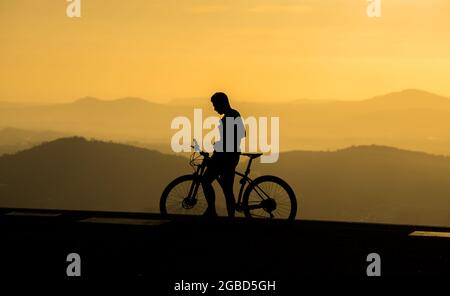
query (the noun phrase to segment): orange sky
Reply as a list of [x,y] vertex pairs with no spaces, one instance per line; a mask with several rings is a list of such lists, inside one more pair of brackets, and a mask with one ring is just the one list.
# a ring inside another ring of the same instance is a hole
[[376,95],[408,88],[417,88],[450,96],[450,0],[383,0],[382,19],[369,19],[366,14],[367,0],[172,0],[82,0],[82,18],[70,20],[65,13],[67,4],[66,0],[0,0],[0,101],[27,101],[66,102],[85,96],[94,96],[105,99],[134,96],[161,102],[176,98],[206,97],[216,90],[225,90],[235,99],[260,101],[284,101],[302,98],[323,99],[363,99]]

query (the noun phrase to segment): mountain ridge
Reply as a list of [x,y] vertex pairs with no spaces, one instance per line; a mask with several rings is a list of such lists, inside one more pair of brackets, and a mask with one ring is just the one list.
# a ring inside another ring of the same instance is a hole
[[[378,144],[439,154],[450,154],[450,100],[430,93],[416,90],[406,90],[369,100],[354,102],[350,101],[306,103],[238,103],[232,98],[232,106],[238,110],[244,118],[253,117],[280,117],[280,147],[283,152],[299,149],[327,150],[363,144]],[[151,143],[170,143],[170,139],[177,130],[170,126],[174,119],[180,116],[186,117],[193,122],[194,108],[203,108],[203,120],[209,116],[217,116],[207,98],[198,105],[186,105],[154,104],[144,100],[133,98],[110,101],[100,101],[88,97],[84,102],[33,107],[11,108],[0,108],[0,126],[10,126],[23,129],[53,130],[65,133],[118,141],[135,141]]]
[[123,97],[111,100],[108,100],[100,99],[96,97],[91,97],[87,96],[89,97],[83,97],[76,100],[67,104],[128,104],[143,105],[147,104],[152,105],[163,105],[158,103],[141,98],[137,97]]
[[[368,145],[331,152],[314,152],[302,151],[281,153],[279,161],[273,164],[261,164],[256,161],[252,168],[251,178],[266,174],[279,176],[288,182],[296,193],[299,206],[299,218],[319,220],[450,226],[450,218],[448,214],[450,189],[450,159],[423,153],[412,152],[385,146]],[[1,207],[53,208],[79,210],[123,211],[138,212],[158,212],[159,197],[166,185],[176,177],[192,172],[185,157],[171,155],[123,144],[76,137],[70,137],[48,142],[21,152],[0,157],[0,202]],[[220,213],[225,214],[224,198],[218,190],[217,205]],[[243,169],[241,162],[238,172]]]

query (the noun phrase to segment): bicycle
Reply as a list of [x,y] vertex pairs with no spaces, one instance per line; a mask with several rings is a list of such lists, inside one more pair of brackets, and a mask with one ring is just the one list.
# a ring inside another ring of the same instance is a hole
[[[236,205],[236,211],[244,213],[245,217],[250,219],[254,218],[277,219],[286,220],[290,221],[294,220],[297,212],[297,200],[294,192],[287,182],[278,177],[270,175],[266,175],[258,177],[254,180],[249,177],[252,161],[262,155],[262,153],[241,153],[241,156],[250,157],[244,174],[237,171],[234,173],[242,178],[240,180],[240,188],[238,198]],[[190,158],[189,164],[194,170],[193,174],[180,176],[169,183],[162,193],[160,201],[160,212],[165,218],[174,215],[201,215],[206,211],[207,203],[201,184],[201,179],[210,158],[209,153],[197,150],[195,146],[190,146],[195,149]],[[220,178],[218,178],[219,185],[221,183]]]

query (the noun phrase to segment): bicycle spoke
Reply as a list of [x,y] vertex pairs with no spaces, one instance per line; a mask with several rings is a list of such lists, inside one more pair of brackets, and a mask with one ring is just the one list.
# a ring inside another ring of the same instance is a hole
[[[275,181],[269,180],[258,183],[249,194],[247,202],[247,210],[251,217],[258,218],[288,219],[290,216],[293,209],[290,195],[283,186]],[[266,200],[268,199],[272,200],[274,204]]]
[[266,218],[270,215],[264,215],[253,213],[252,212],[252,216],[257,217]]
[[166,210],[168,214],[195,215],[199,215],[203,214],[207,207],[206,200],[201,186],[198,187],[196,196],[195,197],[196,199],[192,205],[187,205],[191,208],[185,208],[184,203],[189,201],[185,200],[188,196],[192,186],[192,180],[185,180],[174,187],[167,197],[166,204]]

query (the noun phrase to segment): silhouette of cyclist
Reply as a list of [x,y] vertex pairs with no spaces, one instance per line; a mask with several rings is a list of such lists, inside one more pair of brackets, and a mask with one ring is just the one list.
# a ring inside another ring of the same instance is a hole
[[203,176],[202,185],[205,196],[209,207],[203,215],[208,218],[213,218],[217,217],[215,206],[215,195],[212,183],[216,178],[220,178],[221,185],[226,199],[227,210],[229,218],[233,218],[235,214],[235,199],[233,191],[235,169],[239,161],[240,155],[240,145],[241,141],[245,136],[245,130],[243,122],[239,112],[231,108],[227,95],[221,92],[217,92],[211,98],[214,109],[218,114],[223,115],[218,126],[220,135],[220,140],[214,144],[214,151],[207,165],[206,171]]

